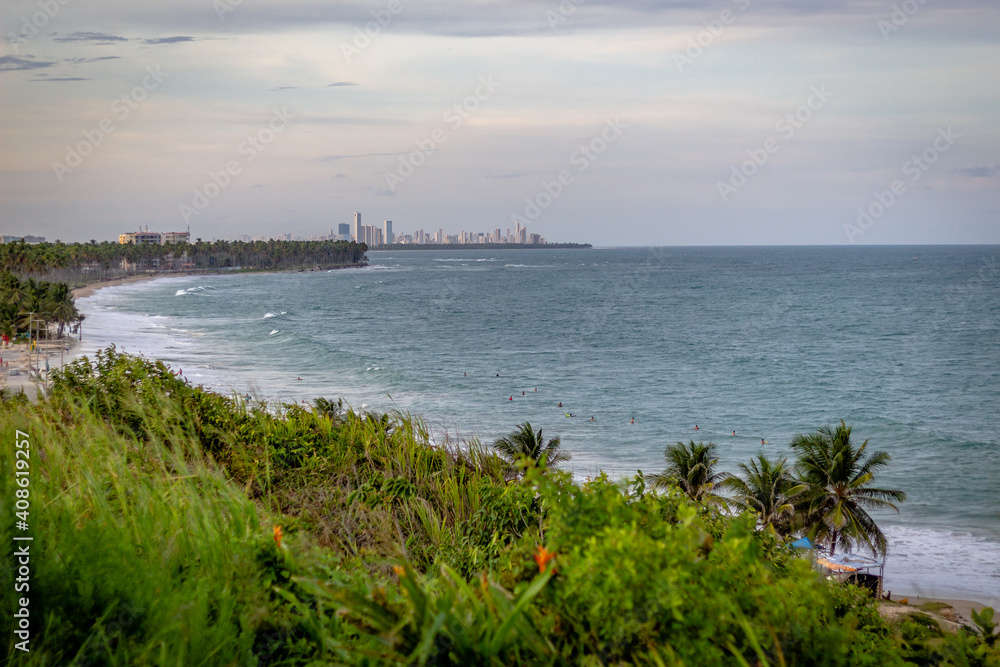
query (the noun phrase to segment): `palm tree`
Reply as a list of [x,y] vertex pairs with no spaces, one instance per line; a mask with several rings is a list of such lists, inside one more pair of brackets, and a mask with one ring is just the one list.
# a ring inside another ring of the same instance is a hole
[[743,473],[743,478],[734,475],[719,484],[733,493],[727,502],[738,511],[750,511],[757,514],[759,523],[764,527],[768,527],[783,536],[789,533],[795,513],[795,500],[807,486],[795,481],[785,458],[772,461],[762,454],[755,459],[751,459],[749,465],[740,462],[739,467]]
[[895,503],[904,501],[906,497],[904,491],[871,487],[876,472],[888,465],[891,457],[887,453],[879,451],[866,456],[867,440],[855,449],[850,440],[851,429],[842,419],[838,428],[822,427],[815,434],[795,436],[790,446],[799,454],[796,466],[801,482],[807,485],[801,505],[802,515],[811,535],[819,542],[829,541],[832,554],[839,545],[849,550],[855,544],[863,545],[877,555],[887,553],[887,540],[867,511],[878,509],[899,509]]
[[651,476],[653,487],[661,489],[676,485],[692,500],[709,504],[724,503],[724,499],[713,491],[716,487],[732,476],[728,473],[717,472],[715,467],[718,461],[716,454],[717,445],[713,443],[695,443],[692,439],[687,446],[681,442],[666,447],[664,453],[668,465],[664,471]]
[[548,468],[570,459],[570,455],[560,450],[560,437],[551,438],[547,442],[542,435],[542,429],[534,431],[528,421],[516,427],[514,431],[507,435],[496,440],[493,444],[498,453],[512,468],[525,457],[537,464],[543,464]]
[[49,289],[47,315],[58,323],[58,338],[62,339],[65,326],[68,322],[75,321],[79,316],[71,291],[66,283],[56,283]]

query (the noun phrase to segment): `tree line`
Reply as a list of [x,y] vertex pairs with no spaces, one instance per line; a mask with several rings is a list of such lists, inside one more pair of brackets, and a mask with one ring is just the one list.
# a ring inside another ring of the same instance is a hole
[[82,320],[83,316],[76,309],[69,284],[62,282],[44,282],[30,277],[22,279],[7,270],[0,275],[0,334],[12,338],[29,330],[32,317],[57,324],[59,338],[63,335],[66,325]]
[[0,245],[0,269],[22,276],[46,277],[75,284],[101,281],[165,270],[201,271],[208,270],[281,270],[318,267],[362,266],[367,264],[367,245],[344,241],[216,241],[206,242],[199,239],[194,243],[154,245],[140,245],[91,240],[87,243],[49,243],[27,244],[22,241]]
[[[814,542],[827,545],[833,554],[838,547],[848,550],[861,546],[876,555],[886,555],[888,541],[869,512],[873,510],[898,510],[897,504],[905,500],[906,494],[900,490],[880,488],[874,485],[875,474],[888,465],[891,455],[881,451],[869,452],[867,439],[857,447],[851,441],[851,428],[843,420],[834,428],[825,426],[808,435],[795,435],[790,446],[797,459],[792,463],[785,457],[770,459],[762,454],[739,466],[742,475],[735,475],[718,470],[717,444],[713,443],[678,442],[665,448],[666,469],[648,477],[654,489],[676,488],[696,503],[755,514],[759,527],[783,539],[795,533],[808,535]],[[558,437],[547,440],[526,421],[510,434],[494,441],[494,450],[516,470],[516,463],[524,457],[536,463],[554,465],[569,459]]]

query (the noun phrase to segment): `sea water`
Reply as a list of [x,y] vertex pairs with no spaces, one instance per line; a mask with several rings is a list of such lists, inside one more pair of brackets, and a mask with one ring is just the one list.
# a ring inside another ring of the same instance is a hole
[[104,289],[80,301],[88,350],[114,343],[126,351],[162,359],[197,384],[283,402],[342,397],[357,409],[409,411],[424,416],[438,439],[478,437],[487,443],[525,420],[557,437],[573,458],[567,465],[579,479],[605,472],[619,478],[662,470],[664,446],[692,439],[718,443],[721,469],[733,472],[757,453],[787,457],[792,436],[845,420],[853,428],[852,439],[892,455],[892,463],[876,480],[879,486],[907,491],[899,512],[876,515],[890,538],[886,588],[901,592],[969,598],[1000,604],[1000,247],[758,247],[371,252],[369,269],[174,277]]

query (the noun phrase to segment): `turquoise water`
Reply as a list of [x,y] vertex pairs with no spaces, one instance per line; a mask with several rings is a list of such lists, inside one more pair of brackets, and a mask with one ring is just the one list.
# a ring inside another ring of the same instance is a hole
[[792,248],[783,247],[414,252],[370,252],[371,268],[360,270],[167,278],[99,291],[79,304],[88,315],[84,333],[92,347],[115,343],[126,350],[164,359],[197,383],[286,401],[343,396],[355,407],[409,410],[424,416],[437,434],[490,440],[524,420],[562,438],[577,477],[606,471],[619,477],[661,469],[663,446],[682,439],[712,440],[720,445],[724,470],[760,452],[783,455],[792,436],[845,418],[857,438],[891,454],[894,461],[880,482],[910,494],[900,514],[881,517],[893,541],[887,576],[898,590],[1000,599],[1000,247],[892,247]]

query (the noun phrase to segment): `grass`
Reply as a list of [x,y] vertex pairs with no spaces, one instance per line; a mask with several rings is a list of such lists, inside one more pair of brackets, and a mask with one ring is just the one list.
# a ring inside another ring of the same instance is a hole
[[[50,398],[33,405],[7,400],[0,402],[0,430],[9,441],[16,429],[31,435],[31,653],[18,651],[10,631],[5,658],[17,665],[609,664],[903,664],[902,642],[936,641],[933,655],[947,655],[952,639],[894,632],[878,617],[873,601],[826,585],[768,533],[755,533],[753,517],[728,518],[709,507],[694,505],[676,492],[649,493],[642,477],[620,485],[602,477],[580,487],[566,474],[531,466],[515,481],[507,464],[478,442],[434,448],[421,419],[405,414],[360,414],[320,398],[313,407],[252,405],[186,385],[164,365],[108,351],[61,371]],[[12,564],[14,517],[6,512],[0,522],[0,559]],[[14,610],[13,568],[1,569],[0,604]],[[13,476],[0,476],[0,499],[14,498]],[[14,449],[0,447],[0,468],[15,469]],[[973,652],[986,645],[966,637]]]

